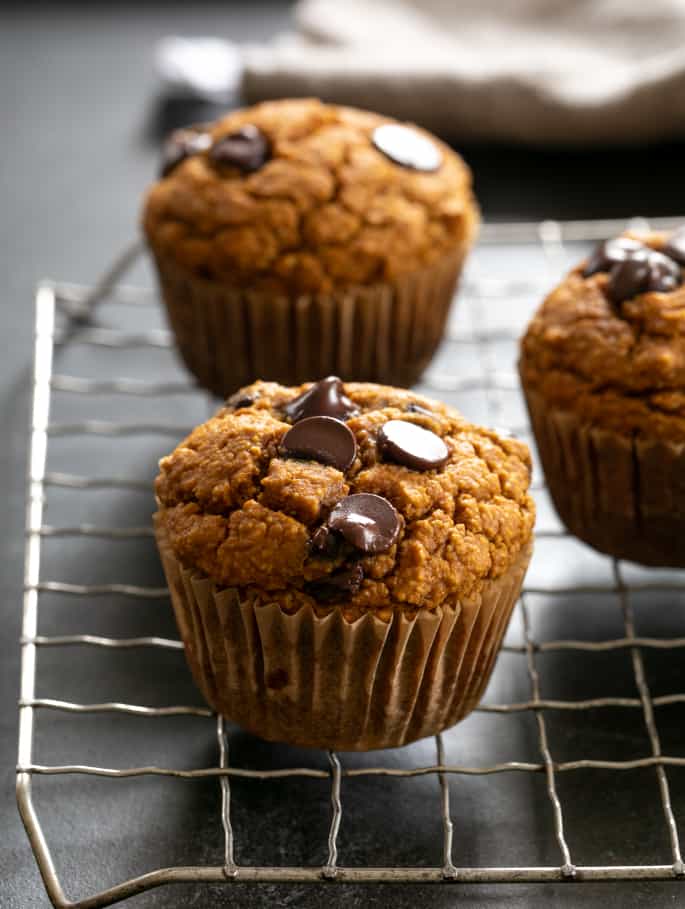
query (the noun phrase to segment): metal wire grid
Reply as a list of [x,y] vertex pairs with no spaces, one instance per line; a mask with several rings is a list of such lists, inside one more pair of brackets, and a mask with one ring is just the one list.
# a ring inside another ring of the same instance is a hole
[[[215,717],[218,758],[217,766],[186,770],[154,766],[117,768],[86,765],[47,765],[34,762],[33,743],[37,710],[138,715],[152,717],[189,715],[212,718],[211,710],[189,706],[152,707],[129,703],[79,703],[35,696],[37,651],[79,645],[94,648],[182,648],[180,641],[155,636],[116,638],[90,634],[38,635],[38,613],[41,594],[52,591],[83,598],[113,595],[149,599],[166,598],[167,589],[115,583],[89,585],[41,579],[41,541],[47,537],[145,538],[151,536],[151,527],[51,526],[42,521],[47,489],[149,489],[149,480],[126,476],[95,477],[46,471],[49,437],[71,435],[119,436],[160,431],[176,438],[188,428],[163,424],[128,424],[91,420],[69,423],[50,423],[51,392],[153,396],[195,390],[191,383],[153,383],[117,378],[94,379],[53,374],[53,346],[78,331],[80,343],[117,349],[171,347],[171,339],[165,331],[131,332],[93,327],[88,321],[94,305],[107,296],[129,303],[153,302],[151,293],[119,286],[121,277],[141,253],[137,245],[126,251],[93,289],[45,282],[37,290],[34,376],[26,535],[17,783],[18,804],[48,895],[55,906],[83,909],[108,905],[164,883],[241,881],[266,882],[348,881],[353,882],[490,882],[649,879],[685,879],[678,825],[671,804],[667,767],[685,767],[685,758],[662,754],[654,707],[685,703],[685,692],[652,697],[645,676],[642,651],[685,649],[685,638],[655,638],[636,635],[629,593],[637,591],[684,592],[685,582],[627,584],[619,562],[613,561],[613,584],[542,588],[526,585],[520,599],[524,644],[503,649],[525,656],[531,695],[525,702],[481,705],[477,710],[494,714],[530,712],[536,717],[540,762],[507,761],[482,767],[447,763],[442,735],[435,737],[436,761],[430,766],[344,768],[335,752],[329,752],[329,771],[308,767],[262,770],[231,767],[228,735],[221,717]],[[49,848],[34,807],[31,790],[32,776],[62,774],[120,778],[158,776],[189,779],[216,778],[220,785],[220,814],[223,831],[223,865],[160,868],[76,902],[68,901],[58,879]],[[672,854],[670,864],[592,866],[575,864],[564,830],[564,814],[556,783],[556,774],[587,768],[619,771],[654,767]],[[533,867],[459,867],[455,865],[448,775],[487,775],[511,772],[544,773],[560,858],[558,865]],[[337,844],[342,812],[341,785],[342,777],[414,777],[434,774],[439,782],[443,862],[440,867],[340,867]],[[309,778],[330,780],[330,821],[326,864],[314,867],[245,866],[236,864],[231,816],[231,778],[261,779]],[[640,759],[554,761],[549,741],[544,711],[579,711],[615,706],[640,709],[652,752]],[[536,657],[542,652],[565,651],[608,652],[629,649],[638,697],[601,697],[577,701],[542,698]],[[529,597],[537,592],[557,597],[572,593],[612,593],[622,609],[624,636],[600,641],[564,640],[534,641],[531,632]],[[498,372],[491,360],[492,343],[510,335],[480,329],[479,309],[486,298],[541,290],[524,282],[489,277],[470,283],[465,293],[471,300],[474,329],[468,336],[451,339],[477,350],[481,370],[474,376],[428,376],[435,391],[484,391],[491,424],[499,424],[499,393],[515,387],[515,376]],[[567,240],[591,240],[619,231],[624,222],[545,222],[541,224],[487,225],[482,238],[488,243],[540,242],[553,268],[557,270]],[[55,316],[58,308],[68,315],[66,329],[59,333]],[[565,531],[538,532],[538,537],[562,538]],[[654,226],[667,229],[675,222],[666,218]],[[529,434],[528,426],[514,431]]]

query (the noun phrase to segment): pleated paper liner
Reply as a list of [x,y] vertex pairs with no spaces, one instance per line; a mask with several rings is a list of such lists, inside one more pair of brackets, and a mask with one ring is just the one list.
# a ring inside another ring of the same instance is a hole
[[351,623],[336,608],[320,618],[309,605],[290,616],[275,603],[257,606],[235,589],[218,589],[208,578],[182,567],[171,551],[160,519],[156,515],[155,532],[190,670],[207,701],[217,712],[264,739],[312,747],[363,750],[399,746],[443,730],[468,714],[477,704],[487,684],[530,559],[532,544],[522,550],[503,577],[486,582],[479,596],[432,611],[420,610],[411,618],[397,610],[386,623],[370,613]]
[[467,248],[462,246],[431,266],[395,280],[368,286],[353,286],[324,295],[289,296],[241,290],[195,276],[163,256],[155,256],[161,290],[171,328],[185,364],[203,386],[223,397],[259,378],[294,385],[335,373],[345,380],[368,381],[405,386],[413,384],[428,365],[441,339]]
[[550,494],[561,519],[569,531],[601,552],[620,558],[655,566],[685,567],[685,445],[639,438],[583,424],[574,413],[551,408],[539,393],[528,388],[525,392],[530,416]]

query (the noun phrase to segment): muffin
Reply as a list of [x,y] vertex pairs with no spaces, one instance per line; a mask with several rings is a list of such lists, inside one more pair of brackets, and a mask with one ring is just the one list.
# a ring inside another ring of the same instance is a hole
[[330,378],[294,389],[261,381],[241,390],[162,461],[156,483],[155,532],[187,658],[197,684],[212,708],[262,738],[307,746],[360,750],[399,746],[451,726],[472,711],[485,689],[530,557],[535,508],[529,494],[530,454],[522,442],[470,424],[453,409],[403,390]]
[[176,131],[166,143],[159,182],[151,187],[144,205],[143,226],[158,271],[161,293],[181,356],[201,384],[223,398],[258,377],[295,385],[334,372],[345,378],[408,385],[415,381],[429,362],[441,338],[462,264],[476,233],[478,219],[469,170],[459,156],[427,132],[372,113],[306,99],[270,102],[233,112],[214,124]]
[[521,345],[520,373],[530,416],[551,496],[562,521],[573,534],[606,554],[648,565],[685,567],[685,290],[681,268],[685,263],[685,231],[672,234],[628,234],[603,243],[550,293],[530,324]]

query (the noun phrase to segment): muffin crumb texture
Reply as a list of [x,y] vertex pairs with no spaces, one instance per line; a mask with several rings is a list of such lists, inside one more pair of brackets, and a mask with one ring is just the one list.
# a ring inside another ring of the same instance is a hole
[[[375,128],[393,121],[375,114],[307,99],[269,102],[231,113],[211,126],[197,128],[200,135],[211,137],[212,150],[186,138],[166,174],[148,192],[143,220],[148,239],[157,257],[172,259],[195,276],[268,292],[328,293],[336,285],[366,285],[395,278],[436,262],[448,251],[471,242],[479,219],[471,190],[471,174],[462,160],[443,143],[414,126],[415,135],[435,149],[440,166],[429,172],[397,164],[371,142]],[[269,150],[260,166],[242,168],[220,160],[214,150],[255,128],[264,136]]]
[[[586,425],[597,425],[630,437],[658,439],[680,443],[685,443],[685,285],[673,280],[668,291],[645,290],[625,299],[612,299],[610,284],[612,277],[606,271],[592,271],[592,258],[587,268],[577,267],[550,293],[530,324],[523,340],[520,368],[524,386],[542,395],[549,404],[578,415]],[[678,253],[673,235],[654,233],[647,235],[627,234],[652,250],[674,256]],[[674,260],[671,268],[678,270]]]
[[[346,383],[343,390],[355,408],[346,423],[356,441],[356,457],[346,472],[326,464],[284,455],[282,439],[292,427],[287,406],[310,387],[289,388],[260,381],[238,393],[206,423],[196,428],[161,464],[156,489],[162,522],[174,553],[185,567],[201,571],[221,586],[238,587],[259,603],[276,601],[289,613],[309,602],[320,615],[339,604],[350,621],[369,611],[387,619],[397,607],[410,613],[477,596],[486,580],[502,576],[531,538],[535,509],[529,494],[530,456],[525,443],[473,425],[452,409],[407,391],[378,385]],[[358,492],[384,497],[396,511],[400,532],[386,551],[372,554],[358,550],[345,537],[327,532],[325,524],[337,504]],[[414,470],[382,454],[377,442],[383,426],[391,420],[407,421],[438,436],[448,451],[446,461],[439,469]]]

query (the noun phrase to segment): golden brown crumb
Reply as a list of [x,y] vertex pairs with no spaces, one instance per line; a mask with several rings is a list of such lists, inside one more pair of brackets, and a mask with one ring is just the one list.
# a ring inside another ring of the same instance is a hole
[[[259,381],[238,393],[253,398],[255,403],[236,410],[227,405],[189,435],[172,454],[162,460],[156,486],[161,516],[173,551],[186,567],[198,569],[221,585],[246,587],[255,598],[267,602],[275,589],[288,610],[296,611],[305,601],[320,609],[307,586],[360,562],[365,576],[358,592],[343,598],[348,618],[371,609],[381,613],[398,606],[408,610],[435,609],[445,602],[475,594],[486,580],[504,573],[531,537],[535,509],[528,491],[531,464],[528,449],[522,442],[470,424],[457,411],[404,390],[369,384],[345,383],[345,391],[360,411],[346,422],[357,442],[357,458],[346,474],[317,462],[281,458],[277,445],[289,428],[282,407],[308,387],[290,388]],[[332,553],[320,553],[310,546],[311,535],[332,507],[347,494],[370,492],[386,497],[400,513],[402,527],[399,539],[387,552],[363,556],[345,542]],[[449,450],[447,465],[438,470],[417,471],[380,458],[375,441],[379,428],[390,419],[408,420],[441,436]],[[411,403],[427,408],[431,413],[407,409]]]
[[247,124],[256,125],[268,138],[272,157],[255,172],[243,174],[235,168],[216,169],[207,153],[192,154],[150,189],[145,204],[142,224],[156,256],[170,258],[197,276],[267,291],[328,292],[333,285],[366,284],[394,278],[440,259],[448,251],[471,242],[479,219],[471,190],[471,174],[460,157],[432,136],[443,156],[442,166],[435,172],[419,172],[394,164],[371,144],[372,129],[391,120],[379,115],[305,99],[269,102],[231,113],[208,128],[214,142]]
[[[608,274],[598,273],[585,278],[580,267],[571,272],[549,295],[531,322],[523,340],[520,367],[524,385],[540,393],[551,404],[579,415],[583,421],[628,435],[635,434],[677,442],[685,442],[685,284],[670,293],[647,292],[616,306],[609,301],[606,292]],[[663,247],[667,236],[655,233],[647,236],[632,235],[658,251]]]

